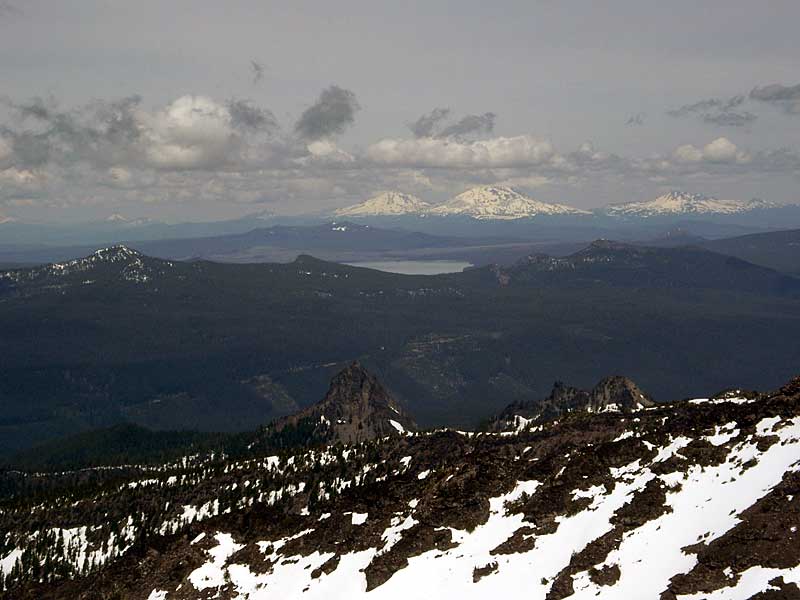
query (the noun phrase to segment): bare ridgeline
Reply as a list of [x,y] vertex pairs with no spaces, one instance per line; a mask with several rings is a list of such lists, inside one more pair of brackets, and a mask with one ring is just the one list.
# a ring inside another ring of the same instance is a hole
[[164,600],[198,598],[445,598],[600,598],[708,599],[800,598],[800,378],[769,394],[731,390],[712,398],[656,404],[629,379],[611,376],[586,392],[559,383],[543,402],[511,405],[479,432],[419,431],[408,414],[376,378],[355,363],[334,378],[327,396],[318,404],[249,435],[238,452],[193,455],[172,463],[43,475],[6,474],[5,487],[25,491],[0,510],[0,553],[7,597]]

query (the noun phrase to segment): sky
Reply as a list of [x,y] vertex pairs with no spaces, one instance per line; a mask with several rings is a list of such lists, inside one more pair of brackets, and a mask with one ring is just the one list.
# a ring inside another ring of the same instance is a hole
[[0,218],[55,223],[100,220],[115,214],[178,221],[226,219],[263,211],[285,214],[322,213],[366,199],[382,190],[398,190],[437,203],[480,183],[509,185],[537,199],[585,208],[651,198],[673,188],[728,199],[800,202],[800,8],[797,0],[611,1],[574,0],[385,2],[342,0],[335,2],[88,0],[0,0]]

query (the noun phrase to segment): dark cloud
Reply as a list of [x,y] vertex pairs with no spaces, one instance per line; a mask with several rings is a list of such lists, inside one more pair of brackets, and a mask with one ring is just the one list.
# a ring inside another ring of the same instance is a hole
[[713,98],[700,101],[667,111],[667,115],[678,118],[694,116],[706,123],[718,126],[735,127],[741,127],[752,123],[757,120],[758,116],[748,111],[735,110],[745,102],[746,96],[738,95],[727,99]]
[[632,115],[627,119],[626,124],[628,126],[644,126],[644,121],[645,115],[642,113],[637,113]]
[[772,104],[779,107],[785,112],[793,115],[800,114],[800,84],[793,86],[785,86],[781,84],[772,84],[761,87],[757,87],[752,90],[749,95],[751,99]]
[[318,99],[312,106],[305,110],[295,125],[295,131],[302,139],[313,140],[340,134],[355,121],[355,113],[361,108],[353,92],[334,85],[322,91]]
[[741,105],[745,99],[744,95],[738,95],[726,100],[724,99],[715,98],[703,100],[690,104],[684,105],[677,109],[667,111],[668,115],[674,117],[683,117],[700,114],[704,114],[710,111],[726,112]]
[[132,96],[111,102],[98,101],[76,110],[68,111],[61,110],[54,99],[46,101],[38,97],[24,102],[4,102],[18,114],[22,123],[33,121],[36,130],[4,128],[5,135],[11,138],[16,164],[22,167],[38,167],[52,160],[62,163],[71,163],[82,160],[87,160],[104,165],[126,153],[132,144],[140,137],[141,131],[134,114],[142,100],[139,96]]
[[6,1],[0,1],[0,18],[6,16],[14,16],[22,14],[22,10],[15,5],[10,2]]
[[5,137],[10,138],[11,142],[11,146],[14,156],[14,165],[24,168],[39,167],[45,164],[49,161],[51,153],[51,145],[48,136],[29,132],[17,132],[3,128],[0,132]]
[[9,100],[3,102],[17,112],[21,120],[32,118],[37,120],[46,121],[51,119],[54,101],[49,101],[50,107],[42,98],[36,97],[24,103],[15,103]]
[[476,134],[488,134],[493,131],[496,117],[496,113],[488,112],[481,115],[467,115],[444,129],[435,136],[439,138],[453,138]]
[[105,103],[101,102],[95,104],[95,118],[101,124],[105,131],[99,134],[110,142],[115,144],[132,142],[139,139],[141,135],[141,127],[134,114],[134,110],[140,106],[142,99],[140,95],[132,95],[116,101]]
[[712,124],[720,126],[741,127],[749,124],[758,119],[757,115],[747,111],[742,112],[726,111],[725,112],[707,113],[702,116],[703,121]]
[[262,81],[265,73],[265,66],[260,62],[254,59],[250,61],[250,67],[252,75],[252,85],[258,85]]
[[227,105],[228,110],[230,114],[232,126],[241,131],[266,131],[270,132],[278,129],[278,122],[274,115],[271,111],[254,106],[249,101],[243,100],[230,100]]
[[449,115],[451,111],[447,108],[440,107],[432,110],[431,112],[421,116],[414,122],[408,125],[409,128],[415,137],[419,138],[424,137],[432,137],[439,126]]

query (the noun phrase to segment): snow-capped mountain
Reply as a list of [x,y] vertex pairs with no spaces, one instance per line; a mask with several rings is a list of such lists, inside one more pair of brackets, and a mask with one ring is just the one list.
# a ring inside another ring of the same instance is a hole
[[671,191],[652,200],[616,204],[605,207],[603,211],[606,215],[617,216],[648,217],[686,215],[725,215],[738,214],[761,209],[776,208],[775,204],[764,200],[754,199],[749,201],[723,200],[698,194],[694,194],[678,191]]
[[104,219],[102,223],[106,225],[125,227],[135,227],[149,224],[153,222],[150,218],[133,218],[117,213],[115,213]]
[[336,210],[335,215],[340,217],[391,216],[424,214],[431,208],[430,204],[413,195],[394,191],[388,191],[379,194],[361,203]]
[[115,281],[124,281],[140,284],[149,282],[174,266],[172,262],[148,257],[137,251],[120,244],[98,250],[86,257],[28,269],[19,269],[0,272],[0,283],[6,283],[17,286],[25,286],[26,292],[57,289],[64,290],[70,287],[78,287],[96,283],[100,281],[105,285]]
[[468,190],[456,196],[447,202],[432,209],[429,214],[440,216],[450,216],[457,215],[468,216],[476,219],[495,220],[508,220],[533,217],[543,215],[551,216],[560,215],[582,215],[591,213],[565,205],[541,202],[526,196],[509,187],[497,186],[480,186]]

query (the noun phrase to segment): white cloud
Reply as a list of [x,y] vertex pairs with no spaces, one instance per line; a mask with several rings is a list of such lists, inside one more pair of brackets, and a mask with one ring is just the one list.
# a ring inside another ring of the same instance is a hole
[[691,144],[679,146],[673,153],[673,157],[676,162],[685,164],[698,163],[705,163],[740,164],[749,162],[751,158],[748,153],[739,150],[737,146],[727,138],[720,137],[700,148]]
[[370,146],[366,153],[368,159],[381,165],[394,166],[442,168],[482,168],[536,166],[552,162],[559,158],[550,142],[528,135],[521,135],[512,137],[500,137],[469,142],[463,142],[434,138],[400,139],[384,139]]
[[0,182],[20,185],[39,184],[44,183],[47,179],[47,175],[41,171],[25,169],[17,169],[16,167],[0,170]]
[[536,175],[528,175],[526,176],[513,176],[496,182],[496,185],[509,187],[534,188],[542,187],[552,183],[552,180],[548,177]]
[[228,108],[207,97],[201,96],[183,96],[174,101],[163,109],[154,113],[143,111],[137,111],[136,116],[142,127],[145,144],[144,152],[147,164],[160,169],[192,169],[219,166],[234,159],[241,144],[240,138],[233,129]]
[[353,163],[356,159],[353,155],[341,149],[330,139],[323,138],[312,142],[307,145],[307,149],[310,155],[298,158],[296,162],[301,165],[308,164],[312,164],[320,166],[329,165],[341,165]]

